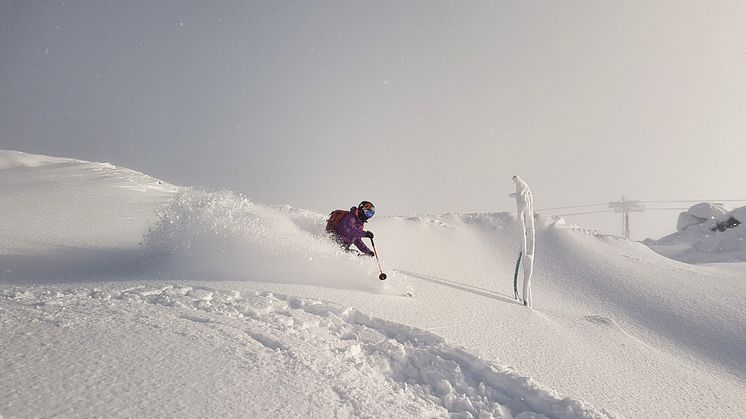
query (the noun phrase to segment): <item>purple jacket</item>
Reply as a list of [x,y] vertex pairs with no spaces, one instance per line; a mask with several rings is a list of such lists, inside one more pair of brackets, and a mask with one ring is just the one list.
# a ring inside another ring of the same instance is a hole
[[335,234],[338,242],[344,246],[342,247],[349,248],[353,243],[362,253],[372,256],[375,254],[363,243],[362,239],[365,235],[364,226],[364,222],[360,220],[357,216],[358,211],[357,207],[352,207],[349,212],[335,227]]

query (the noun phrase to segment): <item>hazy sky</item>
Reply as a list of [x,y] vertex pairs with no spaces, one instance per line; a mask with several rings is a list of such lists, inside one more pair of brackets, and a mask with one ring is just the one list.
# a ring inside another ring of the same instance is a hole
[[[536,209],[607,202],[623,195],[639,200],[746,199],[746,6],[745,1],[262,1],[48,1],[0,0],[0,148],[98,161],[108,161],[178,184],[240,191],[255,202],[290,205],[324,213],[368,199],[376,203],[380,214],[514,211],[512,175],[519,174],[532,186]],[[657,210],[632,215],[633,239],[673,233],[678,212]],[[567,217],[573,223],[621,234],[621,216],[616,213]],[[648,204],[652,207],[683,207],[687,204]]]

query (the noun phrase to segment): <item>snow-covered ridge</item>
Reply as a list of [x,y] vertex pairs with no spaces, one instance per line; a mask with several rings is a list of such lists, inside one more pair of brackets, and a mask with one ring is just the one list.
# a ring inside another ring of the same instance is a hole
[[[133,170],[117,167],[110,164],[34,155],[15,151],[0,151],[0,189],[3,197],[0,201],[0,254],[15,255],[37,254],[43,250],[51,257],[59,261],[63,253],[79,253],[94,249],[112,252],[127,249],[142,239],[143,230],[154,221],[156,208],[167,203],[177,187]],[[29,265],[38,266],[38,262],[27,261]],[[16,269],[6,264],[5,271]],[[76,257],[71,263],[76,264],[81,259]]]
[[6,150],[0,150],[0,170],[6,170],[20,167],[25,168],[31,168],[44,166],[48,165],[59,164],[91,163],[73,159],[31,154],[18,151]]
[[[23,173],[29,173],[41,177],[45,180],[58,183],[70,180],[70,176],[82,180],[92,180],[90,174],[97,175],[101,177],[108,177],[108,181],[121,187],[136,189],[141,191],[154,190],[174,192],[177,188],[160,180],[130,169],[116,166],[106,162],[101,163],[75,159],[38,155],[9,150],[0,150],[0,171],[15,169],[14,177],[23,177]],[[50,174],[44,179],[45,172]]]

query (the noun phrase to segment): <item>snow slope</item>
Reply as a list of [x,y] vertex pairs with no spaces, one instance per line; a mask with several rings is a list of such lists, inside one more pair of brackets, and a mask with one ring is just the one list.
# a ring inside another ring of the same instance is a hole
[[512,275],[518,246],[517,225],[509,213],[375,218],[370,222],[388,281],[378,282],[376,262],[343,253],[323,236],[324,215],[294,208],[260,205],[230,192],[208,192],[176,187],[127,169],[101,164],[4,151],[0,153],[0,249],[0,335],[11,337],[0,341],[0,414],[4,417],[54,416],[315,417],[741,417],[746,414],[746,302],[746,272],[738,266],[691,266],[665,258],[639,244],[538,219],[533,311],[512,300]]

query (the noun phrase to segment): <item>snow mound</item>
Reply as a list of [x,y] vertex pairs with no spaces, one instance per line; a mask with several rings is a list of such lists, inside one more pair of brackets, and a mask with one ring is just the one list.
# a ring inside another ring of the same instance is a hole
[[0,226],[0,280],[41,283],[64,279],[80,280],[104,277],[130,276],[143,271],[152,261],[145,260],[137,247],[144,233],[156,220],[156,209],[168,202],[178,188],[147,175],[106,163],[97,163],[0,150],[0,189],[3,197],[0,201],[0,213],[4,216]]
[[[72,357],[76,374],[66,379],[75,393],[61,393],[47,385],[34,392],[11,392],[3,397],[3,406],[13,406],[7,412],[24,416],[69,414],[97,416],[121,409],[134,415],[173,414],[178,411],[159,412],[147,403],[159,392],[140,394],[127,386],[156,386],[152,376],[136,369],[125,385],[116,382],[116,374],[99,374],[122,360],[100,358],[96,348],[107,346],[100,341],[106,336],[90,317],[125,313],[121,328],[128,329],[130,319],[148,315],[170,320],[160,326],[174,335],[157,343],[165,353],[172,353],[182,335],[190,339],[208,337],[216,352],[228,351],[240,361],[251,364],[271,363],[284,377],[315,377],[315,398],[325,404],[332,393],[337,416],[372,417],[388,416],[474,418],[601,418],[613,416],[577,400],[562,397],[515,372],[480,359],[426,331],[372,317],[354,309],[311,299],[288,297],[261,291],[243,297],[238,291],[225,291],[207,287],[166,284],[161,286],[137,286],[118,290],[97,288],[43,289],[11,288],[0,291],[0,307],[13,321],[27,317],[70,335],[87,334],[90,351],[83,351]],[[21,368],[10,368],[4,372],[4,380],[15,388],[25,388],[32,381],[44,382],[54,376],[54,356],[45,356],[46,351],[32,350],[24,357],[41,367],[36,376]],[[179,374],[169,374],[169,386],[191,395],[197,383],[209,384],[210,378],[202,377],[188,364],[206,355],[177,353],[188,359],[170,358],[167,365]],[[276,397],[266,388],[263,393],[241,376],[247,373],[246,366],[229,374],[235,388],[251,388],[255,397]],[[246,405],[245,399],[203,400],[205,396],[196,396],[202,409],[218,403],[232,403],[234,413],[251,414],[251,405]],[[85,389],[95,384],[96,394],[114,396],[107,406],[95,403],[94,394]],[[148,337],[131,330],[132,338],[127,344],[135,347]],[[63,410],[44,411],[34,402],[40,399]],[[314,405],[312,416],[321,417],[326,410]],[[28,334],[24,339],[41,339]]]
[[746,228],[743,223],[746,222],[746,206],[729,211],[720,204],[701,203],[694,206],[679,215],[678,232],[657,240],[645,240],[645,244],[658,253],[670,258],[684,262],[696,264],[707,263],[726,263],[746,261]]

